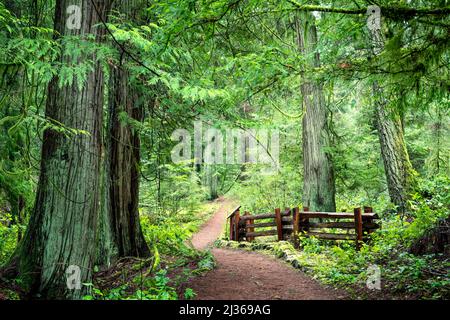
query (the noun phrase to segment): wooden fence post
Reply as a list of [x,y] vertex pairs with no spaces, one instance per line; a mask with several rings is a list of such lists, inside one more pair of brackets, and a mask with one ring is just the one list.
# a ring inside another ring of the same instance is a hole
[[297,248],[299,247],[299,238],[298,240],[299,234],[300,224],[299,209],[300,208],[296,207],[292,209],[293,211],[293,237],[294,247]]
[[297,207],[296,206],[293,210],[293,230],[294,234],[297,234],[299,231],[299,222],[300,224],[299,215],[299,208]]
[[363,237],[362,220],[361,208],[355,208],[354,211],[355,226],[356,236],[356,250],[360,250],[362,241],[363,241]]
[[234,214],[230,216],[230,224],[229,237],[230,241],[233,241],[234,239]]
[[283,240],[283,233],[282,224],[281,213],[280,208],[276,208],[275,211],[275,219],[277,227],[278,242]]
[[240,241],[241,240],[239,231],[240,227],[239,225],[240,223],[240,211],[238,210],[235,215],[235,235],[236,241]]
[[[246,221],[246,225],[249,225],[254,224],[254,220],[253,219],[249,219],[247,220]],[[246,233],[250,232],[254,232],[254,227],[246,227]],[[254,237],[247,237],[247,234],[246,236],[246,240],[250,242],[254,240]],[[244,216],[249,216],[250,214],[250,213],[246,211],[244,214]]]

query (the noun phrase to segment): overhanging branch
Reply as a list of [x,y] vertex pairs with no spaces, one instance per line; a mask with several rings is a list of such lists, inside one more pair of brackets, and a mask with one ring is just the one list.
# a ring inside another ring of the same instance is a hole
[[[450,6],[438,8],[414,8],[402,6],[381,6],[380,8],[383,15],[392,18],[396,17],[400,18],[418,16],[434,15],[435,16],[446,15],[450,14]],[[308,11],[325,12],[345,14],[352,14],[354,15],[365,14],[368,8],[342,8],[332,7],[313,5],[305,5],[301,4],[295,0],[286,0],[290,3],[296,7],[296,10],[303,11]]]

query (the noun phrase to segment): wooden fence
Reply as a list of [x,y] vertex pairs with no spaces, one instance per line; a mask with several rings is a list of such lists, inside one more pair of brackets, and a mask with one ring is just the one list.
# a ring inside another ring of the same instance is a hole
[[[267,236],[277,236],[278,241],[291,239],[295,241],[300,236],[309,237],[313,236],[320,239],[331,240],[354,240],[358,251],[362,242],[368,241],[368,234],[381,227],[374,221],[378,219],[377,214],[372,212],[372,207],[364,207],[364,212],[359,208],[355,208],[353,213],[341,212],[310,212],[308,208],[304,208],[301,212],[298,207],[293,209],[287,208],[283,211],[278,208],[274,210],[274,213],[269,213],[252,215],[246,211],[241,216],[240,205],[228,216],[229,222],[229,236],[230,240],[241,241],[253,241],[256,237]],[[255,223],[259,220],[263,220],[263,222]],[[342,230],[346,231],[344,234]]]

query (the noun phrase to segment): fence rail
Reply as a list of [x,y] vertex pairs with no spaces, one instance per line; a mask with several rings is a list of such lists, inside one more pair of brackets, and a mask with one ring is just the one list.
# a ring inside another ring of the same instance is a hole
[[[230,240],[241,241],[253,241],[256,237],[269,236],[277,236],[278,241],[290,239],[295,241],[300,237],[314,237],[326,240],[354,240],[358,251],[362,243],[368,240],[368,235],[375,230],[382,226],[374,221],[380,218],[373,212],[371,207],[364,207],[364,212],[359,208],[355,208],[353,213],[347,212],[311,212],[306,206],[301,212],[298,207],[290,209],[286,208],[283,212],[278,208],[274,210],[274,213],[266,213],[253,215],[246,211],[241,215],[239,206],[228,216],[229,222],[229,236]],[[346,233],[337,233],[336,230],[344,230]],[[266,220],[262,222],[256,223],[255,220]]]

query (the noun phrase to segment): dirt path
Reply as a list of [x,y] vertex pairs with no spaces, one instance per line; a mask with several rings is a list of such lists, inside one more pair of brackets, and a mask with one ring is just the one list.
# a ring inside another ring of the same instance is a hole
[[[274,300],[278,299],[295,300],[314,299],[329,300],[345,298],[341,293],[321,285],[304,274],[285,263],[269,256],[253,252],[249,252],[241,250],[223,249],[212,249],[218,265],[216,269],[202,276],[190,280],[187,286],[193,289],[197,294],[196,300],[238,300],[242,299],[257,300]],[[213,243],[220,235],[226,222],[226,217],[233,205],[229,200],[221,199],[222,205],[215,214],[192,239],[194,246],[199,249],[205,249]]]
[[203,250],[212,245],[215,240],[220,236],[225,227],[226,218],[230,211],[234,209],[233,206],[237,207],[233,202],[227,199],[221,197],[216,201],[222,204],[215,213],[202,227],[199,232],[194,235],[192,239],[192,243],[196,249]]

